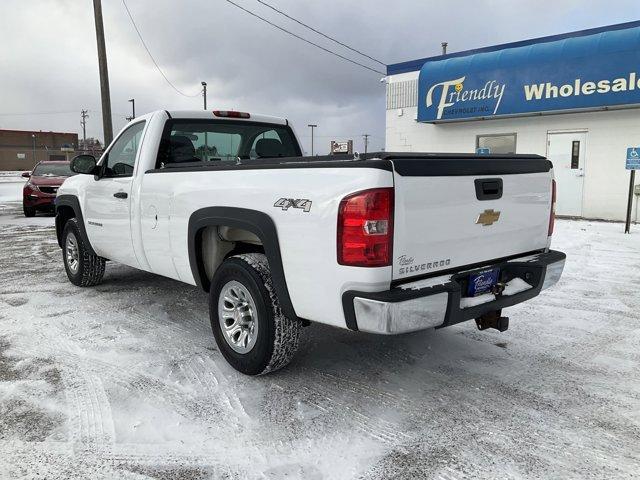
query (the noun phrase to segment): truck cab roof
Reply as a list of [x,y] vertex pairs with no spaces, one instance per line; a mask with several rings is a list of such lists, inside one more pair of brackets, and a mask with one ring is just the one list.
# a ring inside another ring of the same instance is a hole
[[[241,121],[265,123],[281,125],[288,125],[288,120],[284,118],[266,115],[232,111],[220,110],[168,110],[167,112],[172,118],[187,119],[210,119],[234,121],[234,122]],[[240,117],[233,114],[244,114]]]

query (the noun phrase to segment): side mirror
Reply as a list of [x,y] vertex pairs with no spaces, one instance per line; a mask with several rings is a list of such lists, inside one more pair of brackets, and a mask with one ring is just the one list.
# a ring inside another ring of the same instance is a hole
[[71,171],[81,174],[95,174],[95,172],[97,161],[95,157],[91,155],[87,154],[82,154],[75,157],[71,160],[70,167]]
[[31,172],[23,172],[21,175],[21,177],[26,178],[30,178],[31,176]]

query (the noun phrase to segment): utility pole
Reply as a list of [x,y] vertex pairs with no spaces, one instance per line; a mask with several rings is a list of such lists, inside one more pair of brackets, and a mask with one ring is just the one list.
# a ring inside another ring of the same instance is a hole
[[207,83],[203,81],[202,80],[201,84],[203,88],[203,93],[202,91],[203,96],[203,100],[204,108],[205,112],[207,109]]
[[132,103],[132,116],[129,118],[132,120],[136,117],[135,108],[135,99],[130,99],[127,101]]
[[81,110],[81,116],[82,120],[81,121],[83,136],[83,151],[87,151],[86,142],[86,120],[89,116],[87,110]]
[[447,54],[447,50],[448,42],[443,42],[441,43],[442,51],[442,55],[446,55]]
[[314,156],[314,129],[319,125],[315,124],[308,124],[309,125],[307,126],[311,128],[311,156]]
[[366,156],[368,149],[368,139],[370,135],[371,134],[363,134],[364,144],[364,153]]
[[93,0],[98,57],[99,66],[101,97],[102,113],[103,125],[104,143],[106,145],[110,144],[113,138],[113,133],[111,111],[110,95],[108,73],[106,52],[103,21],[101,0]]

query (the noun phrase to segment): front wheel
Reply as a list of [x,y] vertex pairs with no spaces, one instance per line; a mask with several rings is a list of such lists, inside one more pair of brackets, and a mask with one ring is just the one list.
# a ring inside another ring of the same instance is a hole
[[75,285],[83,287],[93,286],[99,284],[102,280],[105,270],[105,259],[96,255],[91,253],[80,232],[78,221],[76,218],[70,218],[64,226],[62,241],[63,251],[63,260],[68,279]]
[[290,362],[298,348],[301,326],[301,322],[296,319],[289,319],[282,312],[274,290],[267,260],[264,254],[250,253],[230,257],[219,267],[212,281],[209,297],[210,318],[213,332],[217,344],[224,357],[236,370],[248,375],[261,375],[280,369]]
[[36,208],[34,207],[28,207],[24,205],[23,206],[23,212],[25,217],[34,217],[36,214]]

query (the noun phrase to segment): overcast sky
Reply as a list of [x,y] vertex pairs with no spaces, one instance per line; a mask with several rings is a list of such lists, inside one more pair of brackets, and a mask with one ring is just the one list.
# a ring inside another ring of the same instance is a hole
[[[384,147],[384,86],[380,82],[382,75],[357,67],[293,38],[252,17],[223,0],[126,0],[148,46],[169,79],[187,94],[197,94],[202,80],[208,83],[210,109],[232,109],[287,117],[294,123],[307,151],[310,143],[308,123],[316,123],[316,149],[326,153],[330,139],[354,138],[357,151],[362,149],[361,133],[371,133],[372,150]],[[458,0],[352,0],[264,0],[277,8],[388,64],[439,54],[441,41],[448,41],[450,52],[640,19],[639,0]],[[89,109],[87,135],[103,139],[92,0],[1,0],[0,9],[0,128],[80,132],[80,109]],[[202,97],[189,98],[179,95],[162,78],[147,55],[127,16],[121,0],[102,0],[110,79],[114,132],[123,127],[130,112],[129,98],[135,98],[138,115],[157,109],[202,109]],[[294,32],[377,69],[385,69],[308,31],[253,0],[233,0]]]

